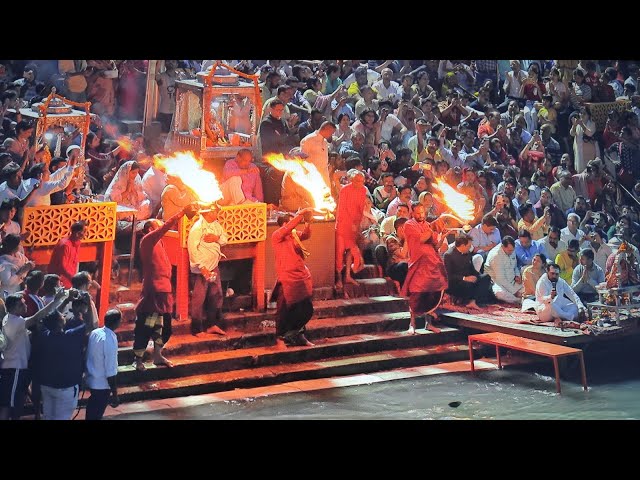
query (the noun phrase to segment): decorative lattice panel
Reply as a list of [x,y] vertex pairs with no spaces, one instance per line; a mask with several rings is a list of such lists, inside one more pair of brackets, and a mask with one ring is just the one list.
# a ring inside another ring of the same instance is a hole
[[607,118],[609,111],[614,110],[621,112],[630,108],[630,100],[621,100],[614,102],[592,103],[587,104],[591,112],[591,117],[595,124],[597,131],[603,131],[605,127]]
[[[226,206],[222,208],[218,216],[218,220],[226,232],[229,239],[228,244],[237,244],[264,241],[267,238],[266,203],[255,203],[232,206]],[[183,231],[183,246],[186,247],[188,233],[192,226],[199,217],[196,215],[190,222],[185,216],[182,221]]]
[[86,203],[24,208],[22,232],[30,232],[27,240],[23,242],[24,246],[51,246],[56,244],[60,239],[69,235],[71,226],[76,221],[85,219],[88,223],[83,243],[88,243],[113,241],[115,237],[116,219],[116,202],[97,202],[93,203]]

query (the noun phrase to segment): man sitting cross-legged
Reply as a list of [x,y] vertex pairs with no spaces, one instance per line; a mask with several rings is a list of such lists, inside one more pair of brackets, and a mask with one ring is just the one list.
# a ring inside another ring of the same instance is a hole
[[480,274],[478,270],[482,264],[482,255],[470,253],[472,242],[470,236],[464,235],[455,238],[455,242],[444,255],[444,261],[447,272],[448,282],[447,292],[458,301],[473,309],[479,309],[480,305],[490,302],[493,296],[491,292],[491,277],[487,274]]
[[584,314],[587,310],[578,296],[565,280],[560,277],[560,267],[556,264],[547,264],[547,273],[540,278],[536,287],[536,298],[537,304],[536,311],[540,322],[547,322],[554,321],[556,324],[563,320],[568,321],[576,321],[581,313]]

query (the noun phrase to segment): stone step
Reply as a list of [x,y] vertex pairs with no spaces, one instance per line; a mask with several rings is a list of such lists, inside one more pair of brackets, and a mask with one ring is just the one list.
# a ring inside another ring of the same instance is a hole
[[[314,302],[314,319],[345,317],[378,313],[403,312],[408,312],[408,304],[406,299],[389,296],[380,297],[325,300]],[[264,312],[256,312],[250,311],[225,313],[226,329],[241,331],[245,333],[261,331],[261,323],[266,320],[275,322],[275,310],[268,310]],[[133,341],[134,324],[130,323],[123,323],[116,333],[120,342]],[[172,327],[174,335],[183,335],[190,334],[190,320],[182,321],[173,320]]]
[[380,278],[379,270],[377,265],[371,264],[365,264],[364,268],[358,273],[353,275],[354,279],[365,279]]
[[427,331],[423,334],[409,335],[404,331],[382,332],[335,337],[328,337],[315,338],[312,334],[307,337],[317,345],[310,347],[293,347],[280,350],[275,347],[275,336],[271,334],[268,343],[262,346],[193,354],[189,352],[189,344],[185,343],[175,351],[176,355],[168,352],[168,356],[174,364],[174,368],[157,367],[149,360],[145,363],[148,368],[145,372],[137,372],[132,365],[132,360],[119,366],[118,385],[130,385],[145,381],[173,378],[273,365],[303,363],[309,361],[390,350],[414,348],[454,342],[465,343],[465,337],[456,329],[447,328],[437,335]]
[[[410,317],[408,312],[396,312],[398,313],[375,314],[352,317],[347,317],[311,320],[307,325],[307,337],[312,340],[322,340],[329,338],[358,335],[376,334],[382,332],[403,331],[408,328]],[[248,332],[233,330],[227,330],[227,335],[223,336],[205,333],[196,335],[187,334],[173,335],[166,349],[168,355],[192,355],[216,351],[266,346],[271,346],[275,344],[275,327],[270,327],[258,332]],[[132,341],[120,343],[119,354],[119,365],[129,365],[133,360]],[[151,360],[151,348],[145,353],[145,359]],[[425,326],[418,321],[418,327]]]
[[109,308],[117,308],[122,314],[122,324],[130,323],[134,323],[136,318],[135,307],[135,303],[121,303]]
[[[238,388],[250,388],[278,384],[286,382],[368,373],[385,370],[463,360],[468,358],[468,345],[458,343],[412,348],[406,348],[338,357],[301,363],[263,366],[176,378],[157,380],[149,380],[133,385],[119,387],[119,398],[124,402],[184,396],[232,390]],[[292,347],[307,350],[317,347]],[[142,376],[151,372],[136,372]],[[429,333],[421,336],[428,337]]]
[[135,303],[140,299],[142,288],[142,283],[138,282],[133,282],[130,287],[120,284],[112,283],[109,294],[109,301],[110,305],[114,305],[122,303]]
[[358,284],[344,284],[343,289],[344,298],[351,298],[366,297],[388,295],[393,295],[397,294],[396,288],[394,283],[391,279],[383,278],[369,278],[367,279],[355,279]]

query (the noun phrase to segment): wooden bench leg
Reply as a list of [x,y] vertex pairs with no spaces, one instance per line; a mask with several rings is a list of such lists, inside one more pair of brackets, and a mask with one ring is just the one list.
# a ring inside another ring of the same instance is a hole
[[582,351],[580,351],[578,355],[579,355],[580,364],[581,368],[581,372],[583,388],[586,392],[588,390],[584,360]]
[[496,355],[498,363],[498,368],[500,369],[504,368],[502,366],[500,352],[500,348],[497,344],[496,346]]
[[557,392],[561,394],[561,387],[560,383],[559,370],[558,359],[557,357],[553,357],[554,368],[555,372],[556,382]]
[[469,355],[471,368],[471,372],[475,374],[474,359],[473,346],[473,342],[470,338],[468,341]]

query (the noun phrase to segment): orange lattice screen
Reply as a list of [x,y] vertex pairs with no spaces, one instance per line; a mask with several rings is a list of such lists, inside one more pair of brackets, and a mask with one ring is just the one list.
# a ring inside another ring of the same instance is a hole
[[30,247],[55,246],[60,239],[69,235],[72,223],[79,220],[86,220],[88,223],[83,243],[104,242],[113,241],[115,237],[116,217],[116,202],[96,202],[92,203],[71,204],[37,207],[28,207],[24,209],[22,228],[23,232],[31,232],[27,239],[23,242],[23,246]]

